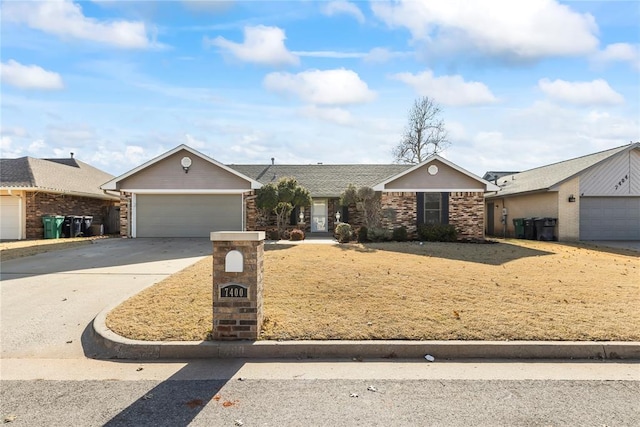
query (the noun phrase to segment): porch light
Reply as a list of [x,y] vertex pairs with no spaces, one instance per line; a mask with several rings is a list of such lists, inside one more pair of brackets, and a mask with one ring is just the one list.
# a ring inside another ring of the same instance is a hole
[[575,202],[576,199],[575,198],[573,194],[571,194],[568,198],[568,202],[573,203],[571,202]]
[[336,220],[338,222],[340,222],[341,215],[340,212],[336,212],[336,216],[335,214]]

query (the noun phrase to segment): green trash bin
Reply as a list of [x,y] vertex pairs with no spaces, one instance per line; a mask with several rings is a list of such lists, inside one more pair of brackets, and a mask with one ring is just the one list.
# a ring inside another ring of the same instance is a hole
[[64,216],[58,216],[44,215],[42,219],[44,227],[44,239],[56,239],[60,238],[61,232],[62,224],[64,220]]
[[514,226],[515,230],[515,237],[521,239],[525,238],[525,233],[524,218],[514,218],[513,221]]

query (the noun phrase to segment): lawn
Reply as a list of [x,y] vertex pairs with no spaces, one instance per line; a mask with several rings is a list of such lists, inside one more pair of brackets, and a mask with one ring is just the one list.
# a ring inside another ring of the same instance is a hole
[[[403,243],[328,245],[265,245],[264,320],[261,339],[282,340],[365,340],[388,339],[427,340],[611,340],[640,341],[640,260],[636,253],[604,250],[587,246],[520,240],[507,240],[492,244],[426,243]],[[107,317],[107,326],[121,336],[144,340],[206,340],[212,324],[212,260],[208,258],[147,289],[113,310]]]

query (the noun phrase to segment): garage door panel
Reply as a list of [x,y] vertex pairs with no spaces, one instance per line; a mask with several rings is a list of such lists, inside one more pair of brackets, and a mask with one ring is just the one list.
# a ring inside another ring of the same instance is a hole
[[20,239],[20,198],[13,196],[0,196],[0,240],[11,240]]
[[584,197],[580,199],[580,240],[640,240],[640,197]]
[[237,231],[242,230],[242,195],[136,195],[136,237],[209,237],[210,231]]

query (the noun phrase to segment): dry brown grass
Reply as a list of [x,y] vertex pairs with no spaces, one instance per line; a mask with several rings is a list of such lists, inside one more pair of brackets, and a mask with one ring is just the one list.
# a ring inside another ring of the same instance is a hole
[[25,240],[5,242],[0,242],[0,259],[4,261],[42,253],[71,248],[88,244],[90,244],[93,240],[107,238],[107,236],[99,236],[94,237],[63,238],[59,239],[45,239]]
[[[265,255],[264,325],[261,338],[283,340],[303,339],[518,340],[640,340],[640,262],[636,253],[614,253],[583,247],[544,242],[513,240],[491,245],[432,243],[397,243],[330,246],[326,245],[268,246]],[[117,333],[134,339],[153,340],[204,340],[210,331],[212,314],[211,279],[211,261],[209,257],[141,293],[116,309],[107,317],[107,326]]]

